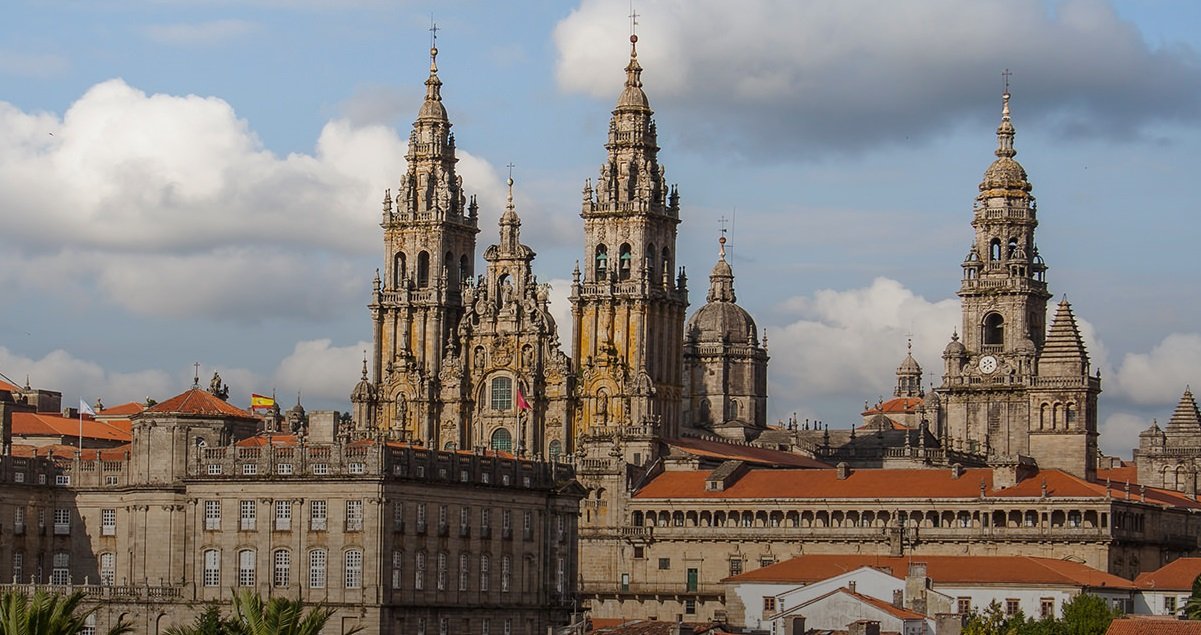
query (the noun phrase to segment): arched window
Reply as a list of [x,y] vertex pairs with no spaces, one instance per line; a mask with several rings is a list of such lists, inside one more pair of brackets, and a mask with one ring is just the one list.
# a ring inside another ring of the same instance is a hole
[[557,460],[562,452],[562,446],[560,441],[556,439],[549,442],[548,453],[552,461]]
[[1018,242],[1016,238],[1010,238],[1008,242],[1007,249],[1007,258],[1011,259],[1016,257],[1018,250]]
[[426,553],[423,551],[418,551],[415,555],[414,578],[414,590],[424,590],[426,564]]
[[607,247],[603,244],[601,244],[596,247],[595,259],[595,275],[597,281],[603,281],[607,275],[608,256],[607,251]]
[[1001,243],[1000,239],[995,238],[990,241],[989,256],[989,260],[993,262],[1001,260]]
[[290,582],[290,552],[286,549],[278,549],[273,552],[273,571],[272,582],[274,587],[280,588],[289,586]]
[[630,245],[627,243],[621,245],[619,259],[619,278],[622,280],[628,280],[631,276],[631,269],[632,253]]
[[442,266],[445,268],[449,277],[448,284],[449,288],[454,288],[457,286],[459,278],[457,278],[457,270],[453,269],[452,268],[455,262],[452,252],[448,251],[445,255]]
[[490,554],[482,554],[480,557],[480,579],[479,590],[482,592],[487,592],[490,588]]
[[511,584],[512,568],[512,561],[510,555],[503,555],[501,563],[501,592],[505,593],[509,592]]
[[349,549],[344,554],[344,585],[346,589],[357,589],[362,588],[363,580],[363,551],[356,549]]
[[491,388],[490,401],[492,410],[503,411],[511,410],[513,405],[513,396],[512,379],[508,377],[494,377],[491,382]]
[[238,561],[239,565],[238,574],[238,586],[245,587],[254,587],[256,579],[256,553],[254,550],[246,549],[238,552]]
[[460,256],[459,265],[459,274],[458,279],[460,283],[469,281],[471,274],[470,262],[467,255]]
[[491,449],[499,451],[511,451],[512,447],[512,437],[508,430],[504,428],[499,428],[491,435]]
[[220,587],[220,552],[215,549],[209,549],[204,551],[203,556],[203,586],[208,587]]
[[393,280],[392,278],[393,288],[399,289],[403,286],[405,278],[407,274],[407,262],[405,252],[397,252],[394,259]]
[[327,575],[327,551],[324,549],[314,549],[309,552],[309,588],[314,589],[321,589],[326,587]]
[[653,243],[649,243],[647,246],[645,259],[648,270],[648,277],[652,283],[658,282],[656,275],[656,264],[655,259],[656,249]]
[[115,579],[115,554],[110,552],[106,552],[99,555],[99,563],[100,581],[103,586],[113,586]]
[[984,317],[983,326],[983,335],[982,340],[984,345],[1002,345],[1004,342],[1004,318],[998,313],[990,313]]
[[1039,429],[1043,430],[1047,429],[1049,414],[1049,406],[1046,402],[1040,405],[1039,414]]
[[424,288],[428,286],[429,282],[429,269],[430,265],[428,252],[423,251],[418,254],[417,271],[417,279],[416,283],[419,288]]
[[449,441],[444,444],[444,450],[449,451],[455,451],[457,448],[457,444],[453,441]]

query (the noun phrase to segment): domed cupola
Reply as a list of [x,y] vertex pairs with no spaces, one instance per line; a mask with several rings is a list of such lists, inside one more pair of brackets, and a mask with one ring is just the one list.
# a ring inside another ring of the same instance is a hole
[[725,247],[726,239],[723,235],[719,240],[719,258],[710,275],[710,287],[706,298],[707,303],[699,309],[689,322],[686,331],[690,338],[703,342],[729,342],[754,346],[758,344],[756,324],[750,314],[736,303],[736,297],[734,289],[734,276],[730,265],[727,261]]
[[909,340],[906,356],[896,370],[897,384],[893,394],[897,397],[917,397],[922,395],[921,381],[922,377],[922,369],[912,354],[912,340]]
[[994,197],[1015,198],[1033,198],[1029,194],[1032,188],[1025,170],[1013,157],[1017,154],[1014,144],[1015,131],[1011,120],[1009,104],[1010,95],[1007,89],[1003,96],[1002,120],[997,129],[998,146],[994,153],[997,157],[987,169],[979,186],[980,193],[977,198],[982,201]]

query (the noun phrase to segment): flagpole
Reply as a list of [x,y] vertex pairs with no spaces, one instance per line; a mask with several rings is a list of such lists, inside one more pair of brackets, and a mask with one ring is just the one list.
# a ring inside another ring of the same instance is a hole
[[78,443],[79,453],[80,459],[82,456],[82,444],[83,422],[83,410],[79,408],[78,415],[79,419],[78,438]]

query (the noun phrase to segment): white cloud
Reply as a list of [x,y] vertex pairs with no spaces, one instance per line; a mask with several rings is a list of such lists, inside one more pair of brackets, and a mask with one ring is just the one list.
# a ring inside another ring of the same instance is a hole
[[148,370],[129,372],[117,372],[105,369],[98,363],[78,358],[63,350],[55,350],[38,359],[33,359],[0,347],[0,369],[14,381],[23,383],[27,376],[32,387],[60,391],[63,395],[63,407],[73,407],[81,397],[90,403],[101,397],[108,406],[135,400],[142,401],[147,396],[158,396],[177,393],[171,390],[179,385],[168,373],[160,370]]
[[149,25],[143,28],[145,35],[151,40],[161,44],[171,45],[200,46],[217,44],[252,33],[259,27],[256,23],[238,19],[222,19],[202,22]]
[[[811,157],[827,149],[849,151],[946,133],[948,123],[999,113],[1000,72],[1006,66],[1014,70],[1014,107],[1021,121],[1051,119],[1061,133],[1130,137],[1149,123],[1166,120],[1196,120],[1201,98],[1201,71],[1196,50],[1182,42],[1154,48],[1104,0],[1065,0],[1050,7],[1042,0],[983,1],[933,0],[886,3],[864,0],[823,3],[741,2],[736,11],[720,0],[654,0],[640,4],[639,55],[651,104],[673,109],[673,129],[691,143],[733,148],[748,156],[781,154]],[[557,25],[554,36],[558,52],[557,78],[562,89],[614,99],[624,78],[621,68],[628,53],[626,7],[618,0],[587,0]]]
[[1138,435],[1150,426],[1150,421],[1138,415],[1122,412],[1114,412],[1107,415],[1099,425],[1101,450],[1108,456],[1131,456],[1131,450],[1138,447]]
[[[363,341],[347,346],[333,346],[330,339],[315,340],[298,342],[290,355],[281,360],[273,375],[276,385],[291,391],[301,391],[303,399],[323,399],[347,404],[354,386],[360,378],[364,351],[372,351],[372,343]],[[286,402],[287,397],[280,395],[281,404]]]
[[[941,353],[961,316],[957,300],[928,301],[893,280],[878,277],[869,287],[842,291],[821,289],[811,296],[794,297],[784,302],[784,308],[795,320],[780,326],[768,325],[772,416],[779,417],[795,410],[812,412],[814,404],[841,398],[874,401],[877,396],[891,394],[895,370],[905,355],[906,338],[912,333],[915,357],[926,372],[925,382],[941,383]],[[838,413],[841,420],[853,420],[857,412]]]
[[1130,353],[1125,355],[1116,373],[1113,390],[1116,396],[1137,404],[1170,408],[1164,415],[1170,415],[1170,409],[1178,400],[1186,385],[1201,386],[1201,334],[1192,333],[1184,334],[1176,333],[1166,337],[1148,353]]
[[[230,104],[218,98],[144,93],[117,79],[93,86],[59,118],[47,113],[27,113],[0,101],[0,203],[5,223],[2,280],[41,289],[98,287],[106,300],[140,315],[249,320],[272,316],[324,317],[345,303],[360,304],[370,285],[371,258],[377,254],[381,239],[378,223],[383,190],[400,180],[407,143],[391,126],[353,124],[345,119],[330,120],[321,130],[313,153],[279,157],[264,148],[247,121],[238,118]],[[488,162],[461,149],[459,168],[469,192],[479,192],[483,227],[493,226],[504,204],[504,184]]]

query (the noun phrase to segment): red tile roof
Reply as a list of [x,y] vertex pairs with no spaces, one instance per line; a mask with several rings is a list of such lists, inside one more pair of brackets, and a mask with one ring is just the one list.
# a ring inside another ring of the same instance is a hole
[[145,410],[143,414],[168,414],[173,415],[230,418],[258,421],[257,417],[218,398],[207,391],[197,388],[193,388]]
[[909,556],[901,557],[860,554],[816,554],[801,556],[739,575],[726,578],[724,582],[761,582],[810,584],[867,566],[879,569],[895,577],[905,579],[910,563],[926,563],[927,575],[937,584],[963,583],[986,584],[1049,584],[1073,586],[1131,589],[1135,587],[1131,581],[1072,561],[1023,556]]
[[[901,431],[912,430],[910,426],[905,425],[892,419],[887,417],[883,417],[888,426],[888,429]],[[863,425],[857,428],[858,431],[873,430],[879,428],[878,419],[873,419],[872,422]]]
[[1123,486],[1127,482],[1134,484],[1138,484],[1137,469],[1137,465],[1122,465],[1121,467],[1111,468],[1098,468],[1096,471],[1096,479],[1099,483],[1108,480],[1113,484]]
[[[1106,496],[1106,487],[1103,483],[1090,482],[1059,470],[1042,470],[1011,487],[996,490],[993,485],[993,470],[989,468],[969,468],[958,479],[947,469],[855,469],[844,479],[838,479],[836,470],[752,469],[721,491],[712,491],[705,489],[705,482],[711,471],[669,471],[659,474],[635,494],[635,499],[674,498],[715,499],[795,498],[804,499],[871,498],[979,498],[981,481],[988,497],[1041,497],[1044,481],[1049,497],[1093,498]],[[1146,502],[1160,505],[1201,509],[1201,504],[1178,492],[1148,487],[1145,491]],[[1132,486],[1128,495],[1123,486],[1112,486],[1109,493],[1115,499],[1143,500],[1143,489]]]
[[[12,447],[12,456],[24,458],[43,457],[53,457],[59,459],[74,459],[79,449],[75,446],[57,444],[38,446],[14,443]],[[85,460],[97,460],[115,461],[124,460],[131,449],[131,445],[126,444],[120,446],[104,449],[84,449],[81,454],[81,458]]]
[[1114,620],[1106,631],[1106,635],[1201,635],[1201,621],[1190,621],[1158,617],[1126,616]]
[[141,413],[145,408],[144,404],[136,402],[130,402],[105,408],[97,414],[101,417],[129,417]]
[[922,398],[914,397],[898,397],[889,400],[865,410],[862,414],[866,416],[872,414],[909,414],[917,412],[918,408],[923,405],[924,401]]
[[857,593],[843,587],[840,591],[864,602],[888,614],[901,620],[923,620],[927,617],[916,612],[895,606],[878,598]]
[[0,391],[17,392],[24,390],[20,387],[15,385],[1,379],[0,380]]
[[[66,418],[48,413],[14,412],[12,416],[12,432],[15,437],[39,437],[43,436],[76,437],[81,434],[80,418]],[[82,434],[83,438],[120,442],[131,442],[131,434],[127,431],[106,423],[84,418],[82,422]]]
[[[665,621],[634,619],[617,619],[595,618],[592,621],[592,628],[590,632],[599,635],[675,635],[679,632],[677,623],[673,621]],[[709,635],[723,635],[728,633],[717,624],[704,624],[687,622],[686,626],[691,628],[686,632]]]
[[803,468],[829,468],[829,465],[815,459],[794,453],[753,446],[734,444],[711,439],[696,437],[683,437],[670,440],[666,443],[671,447],[696,456],[726,460],[739,460],[757,464]]
[[276,446],[295,446],[298,442],[297,436],[292,434],[270,434],[260,433],[260,434],[243,439],[234,444],[238,447],[261,447],[269,445]]
[[1201,573],[1201,558],[1179,558],[1154,571],[1141,573],[1135,580],[1137,586],[1147,589],[1170,590],[1191,591],[1193,583]]

